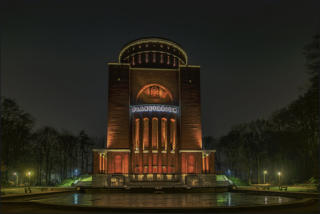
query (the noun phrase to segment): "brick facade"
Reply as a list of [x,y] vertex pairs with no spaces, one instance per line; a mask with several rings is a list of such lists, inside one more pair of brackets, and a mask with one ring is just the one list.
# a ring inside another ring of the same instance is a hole
[[[128,176],[133,175],[140,179],[158,178],[165,179],[176,179],[178,175],[192,175],[205,173],[214,174],[214,151],[202,151],[201,113],[200,96],[200,67],[188,65],[187,55],[181,47],[172,41],[154,38],[133,41],[125,46],[119,53],[119,63],[109,63],[108,119],[106,149],[93,151],[93,174],[106,174],[106,177],[101,176],[96,180],[108,178],[104,183],[112,186],[112,181],[124,182],[127,178],[123,180],[120,175]],[[194,182],[193,177],[189,177],[188,182]],[[113,175],[119,177],[111,179]]]

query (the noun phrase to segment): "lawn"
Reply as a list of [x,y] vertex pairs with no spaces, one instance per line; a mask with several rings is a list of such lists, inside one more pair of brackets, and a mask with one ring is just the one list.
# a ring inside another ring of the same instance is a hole
[[63,180],[61,184],[57,185],[59,187],[71,187],[73,183],[74,184],[75,184],[80,181],[85,182],[92,181],[92,176],[88,175],[82,175],[82,176],[71,178],[70,178]]
[[[317,189],[318,188],[314,185],[306,185],[300,184],[302,185],[288,185],[287,187],[287,191],[290,192],[318,192]],[[252,190],[256,190],[256,187],[252,186],[238,186],[238,189],[245,189]],[[277,186],[271,186],[269,190],[272,191],[279,191],[279,187]],[[283,190],[281,191],[286,191],[284,190]]]

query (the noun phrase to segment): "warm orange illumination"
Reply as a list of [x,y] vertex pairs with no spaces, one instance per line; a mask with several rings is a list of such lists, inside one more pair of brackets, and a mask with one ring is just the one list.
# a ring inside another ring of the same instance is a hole
[[108,167],[107,158],[107,154],[105,154],[104,157],[104,169],[103,169],[106,174],[107,172],[107,165]]
[[166,152],[167,150],[167,120],[166,118],[162,118],[161,121],[161,147],[165,149]]
[[159,136],[158,135],[158,118],[154,117],[152,119],[152,149],[158,149],[158,140]]
[[170,119],[170,143],[172,147],[172,151],[175,151],[176,147],[176,123],[175,119]]
[[147,147],[148,149],[149,143],[149,119],[147,118],[142,119],[144,120],[143,123],[143,149],[144,151]]
[[143,154],[143,173],[148,173],[148,154]]
[[206,158],[206,170],[209,174],[209,157],[207,153]]
[[206,168],[205,155],[203,155],[202,158],[202,162],[203,172],[206,173]]
[[134,67],[135,63],[135,59],[133,55],[132,57],[132,64]]
[[135,121],[135,146],[136,148],[134,149],[139,150],[139,144],[140,138],[139,133],[140,129],[139,131],[140,124],[140,120],[138,117]]
[[188,157],[187,164],[187,172],[190,173],[194,173],[195,171],[195,159],[194,155],[190,154]]
[[116,155],[114,159],[114,172],[117,173],[122,173],[122,159],[121,155]]
[[102,162],[101,152],[99,155],[99,169],[100,173],[102,169],[102,165],[101,160]]
[[137,95],[137,100],[144,101],[148,103],[148,101],[152,101],[152,103],[166,103],[171,102],[173,101],[173,97],[171,93],[168,89],[163,86],[159,84],[148,84],[141,88]]
[[152,157],[153,155],[152,160],[153,158],[152,163],[152,167],[153,165],[152,169],[152,173],[157,173],[157,169],[158,161],[157,154],[153,154]]
[[102,155],[102,171],[106,170],[105,169],[105,158],[103,153]]

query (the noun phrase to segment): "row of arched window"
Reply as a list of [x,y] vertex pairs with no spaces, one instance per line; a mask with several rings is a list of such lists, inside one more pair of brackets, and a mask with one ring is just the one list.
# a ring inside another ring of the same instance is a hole
[[129,62],[132,66],[136,66],[142,64],[161,64],[174,67],[177,67],[179,62],[179,59],[176,57],[175,56],[164,53],[154,52],[144,52],[146,53],[141,53],[131,56]]

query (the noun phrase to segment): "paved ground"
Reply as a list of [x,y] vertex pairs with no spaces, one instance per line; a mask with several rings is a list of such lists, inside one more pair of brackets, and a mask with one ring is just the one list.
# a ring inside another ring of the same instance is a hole
[[[14,205],[2,204],[0,209],[1,213],[52,213],[63,214],[61,213],[70,214],[79,213],[83,214],[104,213],[108,213],[123,212],[127,213],[134,212],[134,210],[118,211],[112,210],[96,211],[74,210],[64,210],[53,208],[44,207],[35,205]],[[295,213],[300,214],[305,213],[316,214],[320,213],[320,200],[319,202],[304,207],[292,208],[273,209],[259,210],[246,210],[236,211],[236,213],[284,213],[288,214],[290,213],[294,214]],[[194,210],[193,213],[215,213],[215,211],[211,210]],[[191,210],[186,209],[179,211],[183,213],[190,212]],[[161,211],[156,211],[162,213],[175,213],[169,210],[165,212]],[[145,210],[144,213],[153,213],[154,211],[149,210]],[[142,213],[141,209],[138,213]],[[228,213],[227,211],[222,213]]]
[[[30,189],[31,189],[31,193],[40,193],[49,192],[60,191],[68,189],[73,189],[75,188],[58,187],[36,186],[31,186]],[[10,187],[8,188],[1,188],[1,193],[4,195],[23,194],[25,194],[25,187]]]

